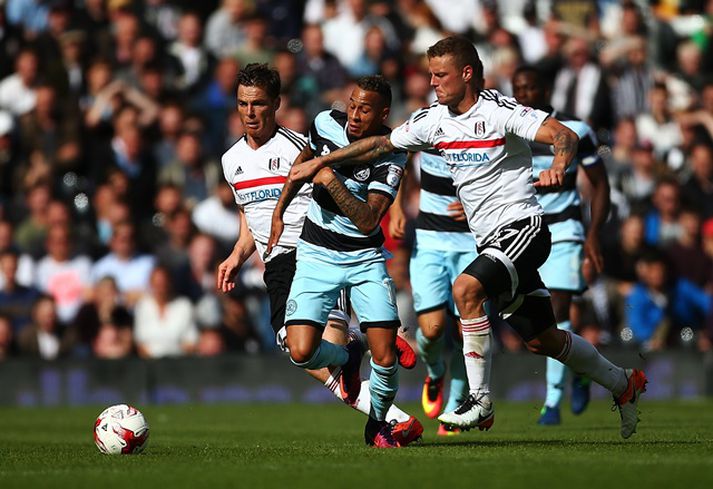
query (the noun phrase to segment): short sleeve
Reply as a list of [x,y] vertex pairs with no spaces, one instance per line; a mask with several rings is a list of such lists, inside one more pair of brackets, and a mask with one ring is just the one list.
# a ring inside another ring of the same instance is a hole
[[316,143],[317,139],[318,141],[318,131],[316,125],[316,118],[312,123],[309,130],[308,135],[308,143],[310,147],[313,152],[317,150]]
[[579,139],[579,143],[577,143],[577,160],[581,166],[589,166],[594,165],[602,161],[597,150],[599,147],[599,143],[591,127],[582,121],[562,121],[563,124],[574,131]]
[[541,110],[519,104],[514,98],[506,97],[494,91],[489,90],[481,93],[481,95],[491,106],[489,112],[490,117],[494,122],[498,130],[503,133],[511,133],[529,141],[534,141],[537,131],[549,114]]
[[390,140],[393,146],[398,149],[410,151],[418,151],[430,148],[432,145],[430,139],[429,110],[433,108],[426,108],[415,111],[407,121],[393,130],[390,135]]
[[384,194],[388,196],[392,199],[396,197],[401,180],[404,174],[404,170],[406,162],[406,154],[402,152],[398,153],[394,153],[389,157],[380,162],[373,167],[368,186],[368,192],[375,192]]

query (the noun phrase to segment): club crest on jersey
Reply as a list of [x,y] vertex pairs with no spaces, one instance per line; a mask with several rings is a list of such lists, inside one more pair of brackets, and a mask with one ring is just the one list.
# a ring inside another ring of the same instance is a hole
[[386,183],[393,188],[397,188],[403,174],[403,170],[400,166],[396,165],[390,165],[386,178]]
[[485,135],[485,121],[477,121],[475,124],[475,132],[476,136],[481,137]]
[[355,168],[353,172],[354,179],[358,181],[363,182],[369,178],[371,171],[370,167],[366,166],[361,166]]
[[280,159],[281,158],[278,157],[274,158],[270,158],[269,161],[268,167],[270,171],[275,172],[279,170],[280,164]]

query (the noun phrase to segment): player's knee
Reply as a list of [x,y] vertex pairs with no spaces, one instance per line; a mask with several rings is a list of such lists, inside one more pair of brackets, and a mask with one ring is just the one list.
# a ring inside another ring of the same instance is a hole
[[440,338],[443,333],[444,328],[444,324],[440,322],[436,321],[437,322],[431,322],[428,324],[421,326],[421,332],[425,338],[429,340],[434,341]]
[[314,347],[306,342],[293,339],[291,340],[288,335],[287,342],[287,346],[288,346],[291,359],[295,364],[306,364],[313,356],[315,351]]
[[395,349],[385,349],[376,353],[376,355],[372,349],[372,359],[374,363],[382,367],[391,367],[396,363],[397,359],[396,353]]
[[478,279],[469,275],[461,274],[456,280],[453,286],[453,294],[459,309],[461,313],[470,309],[481,307],[487,299],[487,294],[484,287]]

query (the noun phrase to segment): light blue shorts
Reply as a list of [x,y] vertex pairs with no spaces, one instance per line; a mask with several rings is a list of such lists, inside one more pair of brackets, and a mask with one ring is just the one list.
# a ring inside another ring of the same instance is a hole
[[476,251],[459,252],[424,249],[414,247],[410,262],[410,278],[413,296],[414,308],[417,314],[425,313],[447,307],[452,314],[458,316],[458,312],[453,300],[452,285],[457,277],[477,256]]
[[298,257],[296,269],[286,306],[285,325],[306,324],[321,328],[325,326],[330,313],[342,289],[346,289],[352,308],[356,315],[362,329],[373,327],[382,327],[395,328],[401,326],[396,305],[394,282],[387,273],[384,261],[375,261],[337,265],[332,263],[301,259]]
[[558,243],[553,243],[550,254],[546,261],[539,270],[542,280],[547,288],[553,290],[559,290],[580,293],[586,289],[586,284],[582,272],[582,266],[584,255],[583,244],[578,242],[560,242]]

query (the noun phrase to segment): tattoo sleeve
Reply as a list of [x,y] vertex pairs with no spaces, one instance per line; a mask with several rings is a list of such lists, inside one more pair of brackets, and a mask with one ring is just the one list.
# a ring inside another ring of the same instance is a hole
[[544,121],[542,125],[548,128],[550,132],[554,151],[554,157],[552,167],[561,167],[566,169],[576,156],[578,143],[579,140],[576,133],[553,118],[549,117]]
[[[288,177],[288,178],[284,185],[280,196],[273,212],[277,214],[282,218],[286,209],[302,187],[305,182],[294,181]],[[313,153],[309,145],[307,145],[298,156],[293,165],[298,165],[312,158],[313,157]]]
[[354,223],[361,232],[368,235],[376,228],[391,202],[386,196],[370,194],[368,202],[364,202],[355,197],[340,180],[335,177],[328,182],[325,187],[342,212]]
[[348,145],[322,157],[323,162],[327,167],[338,163],[350,165],[364,164],[391,152],[395,149],[388,136],[374,136],[362,139]]

